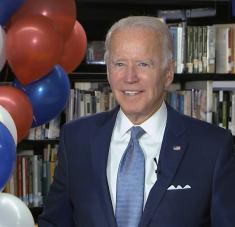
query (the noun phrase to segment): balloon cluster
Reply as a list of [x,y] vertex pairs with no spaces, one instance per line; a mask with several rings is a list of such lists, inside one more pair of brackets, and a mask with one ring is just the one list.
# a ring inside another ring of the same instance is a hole
[[[73,71],[81,62],[85,55],[87,43],[86,33],[81,25],[76,19],[76,5],[75,0],[0,0],[0,72],[7,63],[16,77],[12,84],[7,86],[2,84],[0,87],[0,192],[1,192],[9,179],[14,168],[16,157],[16,144],[28,135],[29,129],[46,123],[59,115],[63,110],[68,100],[70,89],[70,83],[67,74]],[[13,219],[5,221],[9,215],[4,215],[3,219],[0,214],[0,226],[32,226],[28,224],[16,225],[21,221],[16,219],[14,224],[8,225],[5,223],[14,223]],[[15,199],[5,193],[0,193],[0,211],[3,201],[12,201],[12,203],[17,203],[19,208],[22,207]],[[15,210],[11,210],[11,215],[13,218]],[[6,209],[11,209],[9,205]]]

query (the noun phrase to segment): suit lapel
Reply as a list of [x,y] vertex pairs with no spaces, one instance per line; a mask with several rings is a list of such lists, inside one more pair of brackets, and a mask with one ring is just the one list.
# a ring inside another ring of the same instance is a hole
[[167,106],[168,112],[167,123],[163,139],[158,165],[158,169],[159,171],[157,180],[150,192],[144,210],[143,216],[141,220],[140,227],[147,226],[152,217],[160,204],[160,202],[164,195],[167,189],[170,185],[179,165],[185,151],[187,147],[187,140],[184,125],[182,119],[171,107]]
[[109,113],[110,115],[108,119],[107,119],[103,122],[99,122],[97,125],[97,129],[94,134],[94,139],[91,146],[92,151],[93,165],[94,171],[96,175],[96,183],[98,186],[100,197],[104,202],[102,204],[104,212],[105,215],[108,223],[107,226],[110,227],[116,227],[116,222],[113,210],[110,194],[107,179],[106,169],[107,165],[107,161],[109,149],[112,133],[116,118],[117,113],[119,108],[117,108],[113,111]]

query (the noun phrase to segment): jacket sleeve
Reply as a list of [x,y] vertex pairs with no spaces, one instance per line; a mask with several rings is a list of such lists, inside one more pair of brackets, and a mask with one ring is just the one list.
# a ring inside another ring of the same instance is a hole
[[212,227],[219,227],[223,226],[230,227],[235,227],[235,192],[234,194],[235,186],[235,157],[233,143],[233,139],[231,135],[229,135],[226,140],[221,147],[219,155],[218,155],[214,171],[213,184],[212,200],[211,209],[211,215]]
[[41,215],[39,216],[38,221],[39,227],[73,227],[75,226],[73,222],[72,213],[72,207],[69,198],[69,186],[68,169],[67,156],[65,150],[64,131],[62,128],[60,139],[60,144],[58,154],[58,160],[57,165],[55,169],[54,179],[49,191],[43,211]]

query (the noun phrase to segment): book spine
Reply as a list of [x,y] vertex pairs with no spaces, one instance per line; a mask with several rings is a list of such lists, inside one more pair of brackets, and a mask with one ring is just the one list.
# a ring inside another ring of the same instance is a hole
[[214,25],[210,26],[207,26],[207,73],[214,73],[215,71],[215,42],[216,38],[215,27]]

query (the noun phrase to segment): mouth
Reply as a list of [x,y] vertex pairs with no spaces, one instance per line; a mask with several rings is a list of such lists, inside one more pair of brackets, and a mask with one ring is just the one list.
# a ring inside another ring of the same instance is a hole
[[135,96],[140,94],[141,93],[143,92],[141,91],[133,91],[125,90],[127,91],[123,91],[123,94],[127,96]]

